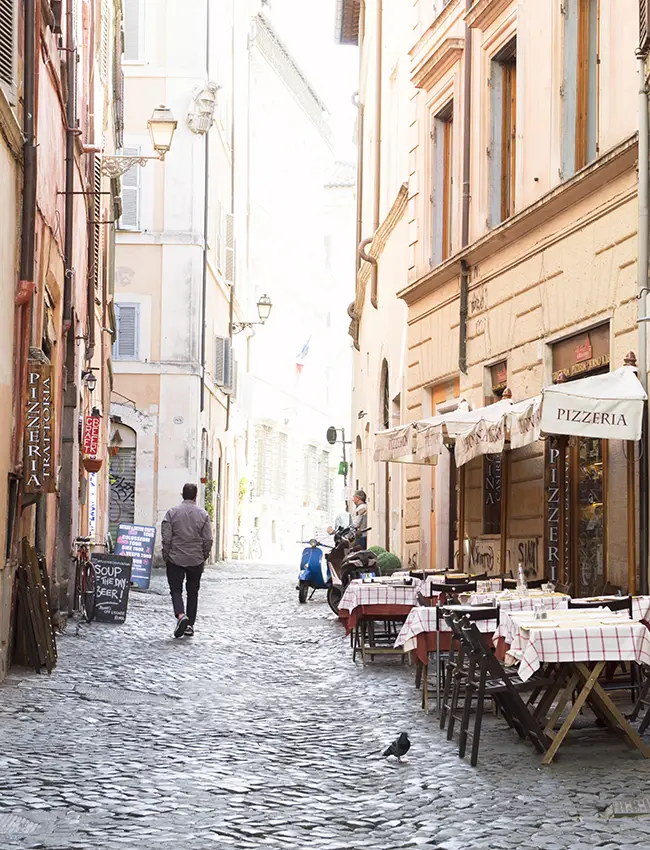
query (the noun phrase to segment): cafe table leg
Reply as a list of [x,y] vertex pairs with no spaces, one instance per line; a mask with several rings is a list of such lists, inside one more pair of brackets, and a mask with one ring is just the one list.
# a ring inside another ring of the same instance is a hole
[[[624,734],[630,743],[635,747],[643,754],[644,758],[650,758],[650,749],[640,737],[636,731],[625,718],[618,708],[604,690],[600,684],[596,681],[593,686],[590,699],[596,701],[602,711]],[[590,672],[584,663],[576,663],[576,668],[584,679]]]
[[552,734],[556,724],[563,712],[566,704],[570,698],[573,692],[580,680],[579,674],[575,672],[569,678],[569,680],[563,688],[557,701],[555,709],[549,717],[544,731],[548,735]]
[[428,712],[428,665],[422,665],[422,707],[427,714]]
[[553,742],[542,760],[542,764],[550,764],[572,725],[575,720],[602,672],[607,662],[603,661],[597,663],[592,671],[586,670],[588,677],[573,706],[566,718],[560,729],[554,738]]
[[558,694],[563,687],[569,675],[567,669],[564,665],[548,665],[543,675],[547,678],[555,668],[555,679],[552,684],[543,689],[542,695],[537,705],[533,705],[532,709],[533,717],[540,722],[546,718]]
[[415,686],[418,690],[420,688],[422,683],[423,669],[424,666],[420,660],[417,657],[416,660]]

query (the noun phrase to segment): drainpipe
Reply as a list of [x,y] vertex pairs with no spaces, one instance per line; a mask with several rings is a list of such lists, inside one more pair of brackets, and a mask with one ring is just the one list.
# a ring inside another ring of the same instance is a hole
[[[382,122],[382,81],[383,65],[382,61],[383,41],[383,0],[377,0],[376,45],[376,104],[375,127],[375,165],[374,188],[373,219],[373,233],[377,232],[380,222],[381,182],[381,144]],[[378,264],[373,262],[371,293],[371,303],[373,307],[378,308]]]
[[[461,247],[466,248],[469,242],[470,175],[470,169],[471,135],[469,131],[471,120],[471,29],[466,23],[465,28],[464,51],[464,108],[462,186]],[[461,260],[459,335],[459,369],[463,374],[467,374],[467,334],[468,296],[470,273],[470,268],[466,261]],[[470,9],[472,5],[472,0],[466,0],[466,10]]]
[[24,0],[24,91],[23,130],[25,140],[23,150],[22,220],[20,251],[20,283],[15,296],[16,316],[15,401],[16,411],[12,450],[14,468],[21,468],[21,451],[24,420],[24,403],[29,353],[32,300],[35,288],[34,268],[37,158],[35,130],[36,110],[36,40],[37,36],[36,17],[36,0]]
[[[649,138],[648,93],[645,81],[645,55],[637,51],[639,86],[638,99],[639,119],[638,168],[638,200],[639,214],[638,231],[639,235],[638,250],[638,297],[639,301],[638,316],[638,376],[647,393],[648,387],[647,345],[647,324],[645,320],[647,316],[649,216],[648,207],[649,183]],[[649,506],[648,401],[644,405],[640,450],[639,479],[639,549],[640,571],[639,593],[643,595],[648,594],[648,512]]]
[[[236,159],[235,140],[235,112],[236,108],[235,87],[235,31],[236,23],[235,0],[233,0],[232,9],[232,15],[233,25],[231,37],[231,58],[232,62],[231,73],[231,168],[230,176],[231,190],[231,211],[234,223],[235,205],[235,163]],[[233,279],[231,284],[229,304],[229,335],[232,344],[234,316],[234,308],[236,277],[236,268],[234,268]],[[247,96],[248,122],[247,126],[250,127],[250,97],[251,73],[250,40],[247,57],[248,91]],[[225,431],[229,431],[231,422],[231,412],[232,400],[229,394],[227,400]],[[248,130],[248,155],[247,192],[250,193],[250,130]],[[249,216],[250,195],[247,204],[247,267],[248,272],[248,242],[250,214]],[[247,372],[249,360],[247,356]]]
[[[356,244],[360,245],[362,240],[363,226],[363,191],[364,185],[363,181],[364,171],[364,118],[365,108],[361,99],[361,95],[359,91],[353,98],[353,102],[358,110],[357,136],[358,142],[357,177],[357,232]],[[361,5],[359,17],[359,33],[358,37],[359,51],[359,80],[362,80],[363,59],[362,59],[365,28],[365,2],[361,1]],[[357,254],[356,261],[356,273],[360,268],[360,259]]]
[[68,0],[66,11],[66,61],[67,73],[66,130],[64,260],[65,269],[63,303],[63,329],[65,336],[65,364],[63,372],[63,407],[61,421],[60,467],[68,472],[61,476],[56,549],[56,568],[53,591],[55,616],[60,613],[63,617],[72,612],[73,595],[71,585],[74,580],[71,574],[70,559],[75,518],[73,514],[74,497],[79,481],[73,481],[75,466],[75,455],[78,450],[77,438],[78,414],[78,392],[76,382],[76,350],[72,303],[73,277],[73,239],[74,217],[75,138],[77,134],[75,105],[77,76],[77,53],[74,40],[73,21],[73,0]]
[[[206,343],[206,311],[208,263],[209,196],[209,129],[205,131],[204,172],[204,201],[202,279],[201,320],[200,343],[200,361],[201,365],[200,386],[200,412],[203,413],[205,408],[205,365]],[[206,0],[206,82],[210,81],[210,0]],[[204,471],[200,470],[202,476]]]
[[69,70],[67,77],[67,92],[66,115],[67,126],[66,135],[65,208],[64,258],[65,266],[63,322],[65,333],[71,328],[72,318],[72,285],[73,263],[74,173],[75,162],[74,157],[75,138],[77,134],[75,108],[77,60],[77,54],[74,42],[73,23],[73,0],[68,0],[66,15],[66,50],[67,56],[66,63]]

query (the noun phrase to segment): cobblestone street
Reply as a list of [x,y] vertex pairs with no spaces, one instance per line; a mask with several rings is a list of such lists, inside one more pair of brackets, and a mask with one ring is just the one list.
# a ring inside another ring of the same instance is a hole
[[[435,713],[423,716],[410,668],[391,661],[364,669],[352,663],[348,639],[330,613],[323,595],[300,607],[294,589],[296,568],[230,565],[210,569],[205,576],[195,639],[173,640],[169,599],[162,574],[156,574],[150,594],[132,594],[125,626],[73,625],[59,641],[59,665],[51,677],[14,671],[0,691],[0,848],[78,848],[127,849],[282,848],[321,850],[391,849],[418,847],[475,850],[528,847],[550,850],[648,846],[650,818],[606,819],[604,810],[614,801],[647,791],[650,765],[593,727],[581,742],[567,745],[554,765],[544,769],[530,747],[515,740],[502,723],[487,723],[477,770],[457,758],[457,749],[440,734]],[[402,729],[409,732],[413,745],[406,764],[381,760],[381,751]]]

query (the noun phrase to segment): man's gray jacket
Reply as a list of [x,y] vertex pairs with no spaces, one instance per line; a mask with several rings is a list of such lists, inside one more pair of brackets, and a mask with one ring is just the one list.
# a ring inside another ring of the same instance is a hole
[[181,504],[168,510],[162,522],[162,551],[164,563],[170,562],[181,567],[197,567],[202,565],[210,556],[213,541],[211,524],[210,519],[206,511],[198,507],[194,501],[184,500]]

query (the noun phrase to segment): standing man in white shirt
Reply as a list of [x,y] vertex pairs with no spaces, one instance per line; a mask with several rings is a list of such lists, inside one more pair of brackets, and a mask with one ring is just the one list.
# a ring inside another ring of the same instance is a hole
[[366,500],[366,493],[362,490],[357,490],[354,495],[353,500],[355,507],[355,511],[352,520],[353,526],[355,529],[357,537],[357,546],[365,550],[367,546],[368,514],[368,510]]

